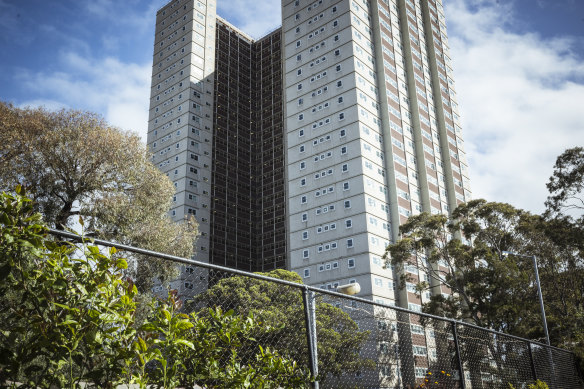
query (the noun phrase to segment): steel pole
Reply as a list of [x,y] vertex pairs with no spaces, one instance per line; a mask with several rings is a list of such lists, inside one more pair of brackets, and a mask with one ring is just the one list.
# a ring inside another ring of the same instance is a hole
[[538,269],[536,256],[534,254],[532,257],[537,287],[540,307],[542,318],[544,331],[547,345],[551,347],[550,341],[547,323],[542,294],[540,281]]
[[317,379],[318,373],[317,337],[316,332],[316,319],[315,296],[314,292],[306,288],[303,290],[303,294],[305,317],[305,322],[307,333],[307,337],[310,369],[314,379],[315,379],[312,386],[315,389],[319,389],[319,383]]

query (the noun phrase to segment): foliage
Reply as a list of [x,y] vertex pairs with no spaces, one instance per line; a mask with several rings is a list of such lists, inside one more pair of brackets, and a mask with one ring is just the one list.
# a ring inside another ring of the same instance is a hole
[[558,248],[558,256],[564,260],[552,262],[551,276],[548,284],[553,294],[551,320],[551,336],[555,341],[556,345],[573,350],[579,359],[580,367],[584,371],[584,302],[584,166],[584,147],[575,147],[566,150],[558,157],[554,166],[554,171],[547,185],[550,194],[546,202],[546,234]]
[[13,294],[2,299],[3,319],[0,323],[2,336],[1,341],[2,367],[0,381],[26,379],[26,384],[43,387],[54,385],[61,387],[77,387],[82,378],[101,387],[114,385],[122,382],[124,352],[130,344],[134,331],[132,326],[136,288],[132,283],[121,278],[121,272],[126,266],[125,260],[111,258],[116,249],[111,249],[108,255],[103,255],[96,246],[83,246],[84,254],[83,258],[71,258],[77,248],[67,244],[50,241],[44,236],[45,230],[39,215],[33,213],[30,201],[20,196],[21,189],[17,188],[16,195],[3,194],[0,208],[2,227],[2,272],[1,289],[12,290]]
[[210,309],[202,315],[195,312],[189,315],[177,312],[182,303],[175,299],[175,294],[171,293],[167,301],[154,301],[154,316],[140,328],[140,335],[135,344],[140,368],[135,376],[135,381],[143,389],[148,384],[155,383],[165,388],[173,388],[181,386],[203,385],[208,388],[270,388],[274,387],[293,388],[307,387],[309,380],[308,374],[298,367],[295,361],[284,358],[268,348],[264,349],[252,336],[264,326],[252,316],[235,315],[233,311],[223,312],[220,308]]
[[201,382],[210,388],[280,387],[287,388],[307,387],[308,376],[293,360],[286,358],[252,338],[252,334],[260,333],[264,324],[250,316],[239,316],[230,311],[212,310],[203,315],[187,315],[177,312],[180,305],[172,293],[166,301],[154,300],[151,317],[138,328],[135,322],[137,287],[122,274],[127,262],[114,254],[114,248],[104,255],[97,247],[87,244],[77,247],[69,243],[53,241],[46,236],[46,228],[39,214],[35,213],[31,201],[23,196],[22,188],[18,187],[13,194],[2,193],[0,197],[0,309],[4,320],[0,321],[0,387],[6,387],[18,381],[24,387],[89,387],[112,388],[120,384],[172,388],[182,385],[191,386]]
[[[266,339],[266,345],[287,357],[297,361],[302,366],[308,366],[306,338],[304,319],[302,294],[300,289],[246,277],[236,276],[222,279],[204,293],[195,298],[195,306],[218,307],[225,311],[233,309],[240,315],[252,315],[266,325],[254,337]],[[331,377],[339,377],[343,374],[374,368],[374,361],[362,357],[359,353],[369,334],[369,331],[360,331],[356,323],[342,310],[324,302],[316,302],[317,337],[319,356],[319,378],[321,382]],[[280,269],[265,273],[257,273],[264,275],[298,283],[303,282],[296,273]]]
[[[544,382],[540,380],[536,380],[534,383],[530,384],[528,384],[527,388],[530,389],[549,389],[549,386]],[[515,387],[511,384],[508,385],[509,389],[515,389]]]
[[[429,282],[420,282],[408,275],[408,280],[417,284],[418,291],[434,290],[431,300],[422,306],[425,312],[469,321],[477,325],[532,339],[544,341],[532,256],[536,255],[551,341],[553,345],[574,351],[578,355],[584,355],[584,265],[582,258],[582,229],[569,218],[545,219],[505,204],[475,200],[457,207],[451,216],[422,214],[412,217],[400,228],[403,238],[395,244],[389,246],[386,255],[386,264],[401,266],[412,262],[428,274]],[[521,254],[504,256],[504,251]],[[445,298],[440,292],[454,292]]]
[[[40,109],[19,109],[0,101],[0,142],[3,146],[0,156],[0,190],[8,190],[20,183],[24,183],[38,210],[49,225],[61,229],[75,222],[80,214],[86,222],[86,234],[93,236],[184,257],[191,257],[198,228],[193,218],[183,223],[174,223],[167,214],[170,209],[174,188],[170,180],[150,162],[150,155],[138,136],[110,126],[99,116],[93,113],[70,110],[51,112]],[[153,276],[158,276],[165,280],[176,275],[176,269],[164,261],[152,260],[138,262],[141,268],[129,267],[140,290],[149,290],[153,281]]]
[[567,212],[578,213],[579,211],[582,217],[584,209],[584,147],[576,147],[567,150],[558,157],[554,166],[554,171],[547,185],[550,195],[546,201],[546,205],[549,213],[554,215],[563,214]]
[[[454,211],[451,219],[444,215],[431,215],[424,213],[410,218],[400,229],[402,240],[388,247],[385,264],[402,266],[411,262],[428,274],[429,282],[418,282],[418,290],[434,289],[436,293],[424,308],[428,312],[471,321],[478,325],[514,333],[524,324],[525,311],[537,306],[535,291],[527,286],[534,280],[529,258],[504,256],[503,251],[526,252],[526,242],[521,230],[523,225],[532,221],[532,216],[507,204],[489,203],[483,200],[476,200],[460,206]],[[455,292],[445,299],[441,293]],[[409,276],[408,281],[415,281]]]

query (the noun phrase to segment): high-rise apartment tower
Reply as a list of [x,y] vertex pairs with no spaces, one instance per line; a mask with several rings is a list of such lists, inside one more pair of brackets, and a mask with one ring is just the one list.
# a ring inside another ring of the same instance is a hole
[[[215,3],[195,0],[174,0],[157,12],[148,144],[154,153],[154,162],[174,181],[177,191],[172,215],[178,220],[191,213],[199,220],[202,234],[197,244],[197,259],[248,270],[267,270],[284,266],[299,273],[307,284],[329,288],[355,280],[361,284],[363,297],[416,310],[430,296],[413,294],[413,284],[400,291],[395,288],[399,274],[384,268],[381,258],[388,243],[398,239],[398,226],[419,212],[448,213],[471,196],[441,0],[282,0],[282,28],[256,41],[215,15]],[[416,280],[434,282],[412,265],[404,270]],[[433,293],[449,293],[441,285],[434,285]]]
[[[286,267],[286,243],[285,180],[281,60],[281,33],[279,29],[256,41],[215,15],[214,2],[176,0],[157,11],[148,136],[148,144],[153,153],[153,161],[174,183],[176,190],[171,216],[178,222],[192,214],[198,221],[201,234],[196,245],[196,259],[249,271],[264,271]],[[173,286],[187,293],[198,283],[192,283],[193,269],[187,269]]]
[[[381,258],[388,243],[398,238],[398,227],[410,216],[421,212],[446,213],[470,198],[467,166],[463,146],[441,1],[367,0],[285,0],[282,5],[285,121],[288,184],[289,266],[303,277],[306,283],[328,287],[356,281],[360,283],[363,297],[418,310],[426,296],[417,297],[411,286],[401,291],[395,289],[397,276],[392,269],[384,269]],[[405,269],[416,279],[431,281],[413,266]],[[434,293],[445,293],[449,291],[435,288]]]

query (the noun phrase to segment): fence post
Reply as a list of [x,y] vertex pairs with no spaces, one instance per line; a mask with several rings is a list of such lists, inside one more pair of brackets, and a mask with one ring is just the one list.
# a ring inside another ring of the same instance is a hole
[[317,337],[316,336],[316,320],[315,297],[314,293],[307,288],[303,288],[304,311],[305,315],[305,322],[309,355],[309,365],[312,375],[315,379],[312,386],[315,389],[319,389],[319,383],[316,379],[318,375]]
[[528,350],[529,350],[530,363],[533,377],[534,381],[537,381],[537,374],[536,370],[535,365],[533,354],[531,346],[531,342],[527,341]]
[[456,322],[452,321],[451,323],[452,325],[452,329],[454,338],[454,342],[456,353],[457,360],[458,364],[458,367],[460,374],[461,389],[465,389],[466,387],[465,376],[464,374],[462,360],[460,350],[458,335],[457,329]]

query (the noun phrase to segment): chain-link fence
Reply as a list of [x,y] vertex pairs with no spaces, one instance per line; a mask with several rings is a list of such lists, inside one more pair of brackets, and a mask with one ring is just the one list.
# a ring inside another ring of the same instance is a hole
[[[318,377],[316,382],[307,382],[307,386],[327,388],[509,388],[509,383],[516,388],[525,388],[537,379],[544,381],[552,388],[584,388],[574,355],[567,351],[525,339],[496,332],[469,324],[412,311],[301,284],[297,278],[277,279],[104,241],[95,240],[95,244],[116,247],[127,253],[138,255],[141,261],[171,261],[179,267],[180,275],[171,285],[184,303],[183,311],[196,312],[203,316],[212,308],[220,307],[223,312],[233,311],[235,315],[252,318],[262,326],[254,329],[248,345],[238,344],[239,364],[252,363],[257,356],[257,346],[276,351]],[[233,351],[225,347],[219,359],[225,361],[235,357]],[[162,297],[168,291],[160,285],[154,285],[151,290]],[[76,235],[56,231],[51,232],[64,238],[79,239]],[[200,387],[218,387],[201,381]]]

